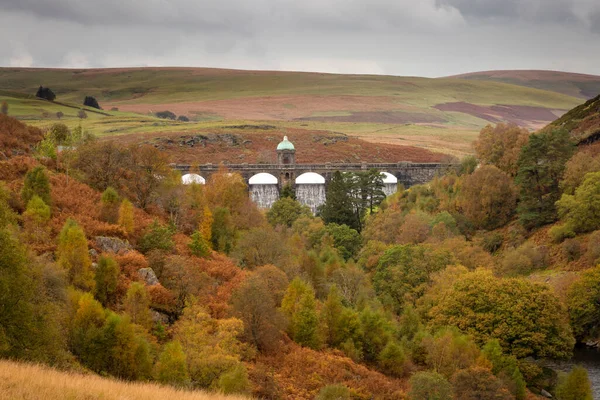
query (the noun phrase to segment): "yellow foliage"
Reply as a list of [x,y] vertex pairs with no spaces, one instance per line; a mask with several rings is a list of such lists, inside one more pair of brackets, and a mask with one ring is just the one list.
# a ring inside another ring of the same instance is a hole
[[119,213],[118,224],[123,227],[128,234],[132,234],[135,228],[134,224],[133,207],[132,203],[125,199],[121,204],[119,209]]

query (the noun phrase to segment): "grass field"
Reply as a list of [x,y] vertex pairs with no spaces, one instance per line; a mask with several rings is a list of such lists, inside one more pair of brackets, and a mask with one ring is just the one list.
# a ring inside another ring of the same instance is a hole
[[[231,125],[248,124],[268,124],[276,126],[282,132],[291,128],[309,131],[339,132],[378,144],[397,144],[416,147],[461,157],[472,152],[471,143],[485,124],[503,121],[513,122],[532,130],[539,129],[581,102],[570,74],[565,74],[562,78],[552,77],[555,90],[535,88],[536,76],[527,76],[526,84],[511,75],[511,84],[497,82],[507,76],[473,76],[433,79],[429,78],[287,72],[227,70],[196,68],[143,68],[79,70],[0,68],[0,102],[5,101],[9,104],[9,114],[44,129],[57,121],[56,112],[63,112],[62,121],[71,127],[80,124],[100,137],[131,135],[163,135],[175,133],[209,133],[216,129],[222,130]],[[87,95],[95,96],[107,115],[99,114],[87,108],[87,119],[80,121],[77,117],[79,106]],[[32,97],[40,84],[52,88],[62,105],[36,99]],[[152,114],[164,110],[187,116],[192,121],[187,123],[157,119]],[[596,81],[586,77],[585,86],[589,91]]]
[[47,367],[0,360],[0,399],[13,400],[90,400],[94,399],[103,400],[145,400],[150,399],[163,400],[238,400],[247,399],[247,397],[237,396],[228,396],[198,391],[181,391],[170,387],[153,384],[131,383],[104,378],[94,375],[84,375],[57,371]]

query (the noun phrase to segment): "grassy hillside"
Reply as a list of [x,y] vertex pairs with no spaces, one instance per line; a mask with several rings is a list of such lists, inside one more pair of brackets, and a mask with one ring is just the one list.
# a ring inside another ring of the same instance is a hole
[[560,118],[548,125],[545,129],[559,127],[567,129],[578,142],[585,142],[592,143],[598,141],[600,134],[600,94],[598,96],[571,110]]
[[[513,122],[533,130],[543,127],[581,102],[576,96],[516,85],[489,81],[450,78],[434,79],[410,77],[259,71],[249,71],[194,68],[139,68],[79,70],[0,68],[0,100],[9,103],[9,114],[43,128],[57,121],[56,112],[61,111],[67,124],[76,126],[80,122],[75,116],[86,95],[95,96],[104,110],[102,115],[89,111],[84,124],[97,135],[154,134],[189,132],[208,132],[212,129],[247,123],[268,123],[282,129],[301,129],[344,133],[377,143],[413,146],[460,156],[472,152],[471,143],[485,124],[506,121]],[[56,94],[58,104],[32,99],[39,85],[49,86]],[[152,114],[164,110],[187,116],[192,122],[184,123],[155,119]]]
[[15,400],[57,400],[61,399],[78,400],[98,399],[111,400],[173,399],[190,400],[241,400],[247,397],[211,394],[199,391],[182,391],[169,387],[153,384],[131,383],[104,378],[94,375],[86,375],[63,372],[46,367],[0,360],[0,398]]
[[600,93],[600,76],[553,71],[521,70],[510,70],[506,71],[487,71],[471,73],[454,76],[454,78],[464,79],[474,81],[492,81],[505,83],[551,91],[585,99],[592,98]]

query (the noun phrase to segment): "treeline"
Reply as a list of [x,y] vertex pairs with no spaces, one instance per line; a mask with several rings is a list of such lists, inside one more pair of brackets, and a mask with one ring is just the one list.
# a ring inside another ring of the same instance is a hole
[[[535,360],[546,358],[570,358],[575,341],[595,337],[600,310],[595,300],[600,282],[600,242],[599,228],[600,157],[592,152],[575,150],[564,131],[532,135],[516,127],[501,125],[484,129],[476,145],[478,161],[472,158],[426,185],[412,187],[384,200],[380,175],[372,170],[357,174],[335,174],[319,217],[294,200],[290,190],[264,214],[250,201],[243,177],[222,169],[204,185],[182,185],[180,176],[171,170],[163,153],[150,146],[121,147],[109,141],[99,141],[85,132],[54,125],[36,145],[35,159],[24,155],[0,162],[0,178],[4,181],[0,199],[0,356],[37,361],[68,368],[82,368],[128,380],[154,380],[184,388],[206,388],[270,398],[522,399],[546,389],[560,399],[591,398],[585,370],[577,369],[561,380]],[[579,278],[551,287],[523,276],[563,263],[589,269]],[[561,220],[550,229],[540,226]]]

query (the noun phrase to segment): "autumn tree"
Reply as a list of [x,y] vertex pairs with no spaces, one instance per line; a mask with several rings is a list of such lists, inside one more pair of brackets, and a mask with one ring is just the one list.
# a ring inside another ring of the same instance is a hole
[[120,200],[119,196],[115,188],[109,187],[102,193],[101,200],[101,208],[100,215],[101,219],[109,223],[114,224],[118,223]]
[[455,328],[443,328],[437,332],[432,336],[428,336],[423,339],[423,345],[426,350],[426,364],[434,371],[441,374],[449,379],[458,371],[473,366],[480,354],[478,347],[469,337],[463,334]]
[[124,198],[119,207],[118,216],[118,223],[130,236],[134,231],[135,227],[133,210],[133,206],[131,202]]
[[518,162],[518,171],[515,182],[520,186],[520,200],[517,211],[522,225],[528,229],[553,222],[556,218],[556,210],[555,203],[560,197],[560,191],[559,184],[565,168],[565,164],[573,154],[573,144],[570,139],[568,132],[564,130],[555,130],[553,131],[531,135],[529,142],[522,150]]
[[526,397],[526,383],[518,365],[518,362],[515,356],[503,354],[503,353],[500,343],[497,339],[492,339],[485,344],[482,349],[482,353],[485,357],[492,365],[492,371],[503,383],[506,388],[515,396],[516,400],[524,400]]
[[132,158],[132,164],[131,168],[132,174],[131,178],[126,181],[127,188],[135,199],[138,206],[144,208],[151,204],[157,197],[162,178],[167,175],[170,171],[166,154],[152,146],[147,145],[129,150]]
[[409,399],[413,400],[452,400],[452,386],[444,376],[436,372],[422,371],[423,372],[418,372],[411,376],[410,381]]
[[117,289],[120,272],[119,266],[115,259],[108,255],[103,255],[99,257],[95,275],[94,297],[104,306],[115,303],[115,299],[114,297]]
[[150,328],[152,324],[152,320],[150,312],[150,300],[146,286],[138,282],[133,282],[127,291],[123,304],[125,311],[130,317],[132,322],[146,328]]
[[302,216],[311,216],[311,210],[306,206],[304,206],[294,199],[290,197],[282,197],[276,201],[268,211],[266,215],[270,224],[274,226],[281,225],[291,227],[296,220]]
[[516,176],[518,169],[517,164],[521,148],[527,144],[529,139],[529,132],[525,129],[513,124],[505,124],[501,123],[493,127],[489,125],[482,129],[474,145],[479,160],[484,164],[493,165],[510,176]]
[[232,296],[232,304],[235,316],[244,322],[244,339],[253,345],[259,350],[263,352],[272,352],[279,348],[281,337],[281,333],[285,328],[286,322],[280,311],[276,307],[277,305],[268,283],[262,273],[252,273],[236,290]]
[[457,372],[452,381],[454,388],[454,395],[456,399],[467,400],[511,400],[514,398],[500,380],[495,377],[488,369],[481,367],[474,367],[462,370]]
[[76,287],[83,290],[90,290],[94,288],[94,274],[91,268],[91,261],[88,252],[87,240],[83,230],[74,220],[68,219],[65,223],[60,233],[57,252],[58,263],[67,273],[70,283]]
[[593,400],[593,395],[590,382],[588,377],[588,373],[586,369],[580,366],[576,366],[568,375],[560,381],[556,388],[556,397],[560,400]]
[[178,341],[172,341],[165,345],[160,355],[157,363],[155,367],[155,376],[158,381],[164,384],[183,387],[188,383],[189,379],[186,362],[186,356],[181,345]]
[[180,314],[183,310],[186,304],[193,298],[199,296],[202,289],[210,284],[210,279],[207,274],[202,272],[193,262],[191,259],[177,255],[168,257],[165,262],[161,276],[161,282],[165,288],[169,289],[175,298],[175,310],[176,314]]
[[600,171],[600,156],[593,156],[590,152],[582,151],[578,151],[565,165],[565,170],[560,183],[560,188],[564,194],[573,195],[577,187],[579,187],[583,182],[584,178],[588,173]]
[[510,219],[516,207],[517,193],[516,189],[509,176],[494,166],[487,165],[478,169],[472,174],[466,177],[464,183],[459,199],[460,206],[465,215],[469,218],[476,227],[490,230],[505,225]]
[[50,238],[50,227],[48,223],[51,216],[51,212],[50,208],[41,198],[36,195],[34,195],[29,201],[23,216],[25,230],[33,242],[38,243],[44,243]]
[[435,297],[433,304],[428,313],[430,327],[454,326],[471,335],[478,344],[483,345],[491,339],[498,339],[504,351],[519,358],[524,358],[530,356],[538,358],[569,358],[575,342],[567,318],[565,310],[548,287],[524,280],[511,278],[507,279],[497,278],[488,270],[477,270],[459,276],[450,287],[443,288],[447,283],[441,283],[442,287],[434,285],[431,290]]
[[289,263],[290,250],[281,234],[274,230],[269,224],[262,227],[254,228],[244,233],[238,242],[232,254],[239,262],[242,267],[252,270],[259,266],[270,264],[282,267]]
[[216,207],[213,212],[213,223],[211,229],[211,236],[212,246],[214,250],[226,253],[227,255],[232,249],[234,244],[235,234],[235,230],[229,209],[222,207]]
[[600,265],[586,271],[581,275],[580,279],[573,283],[567,294],[567,302],[571,323],[575,336],[578,340],[583,341],[590,337],[595,337],[599,331],[598,326],[598,322],[600,319],[600,305],[596,300],[600,295]]
[[97,190],[104,191],[110,186],[120,191],[130,177],[133,160],[130,149],[124,148],[113,141],[93,141],[79,146],[76,151],[76,157],[73,165],[82,173],[84,182],[85,182]]
[[199,231],[197,231],[192,234],[190,238],[192,239],[188,246],[192,254],[198,257],[206,257],[210,255],[210,247],[209,243]]
[[25,174],[24,184],[21,192],[21,196],[25,204],[35,195],[44,201],[44,204],[51,205],[50,184],[45,168],[41,166],[36,166]]

